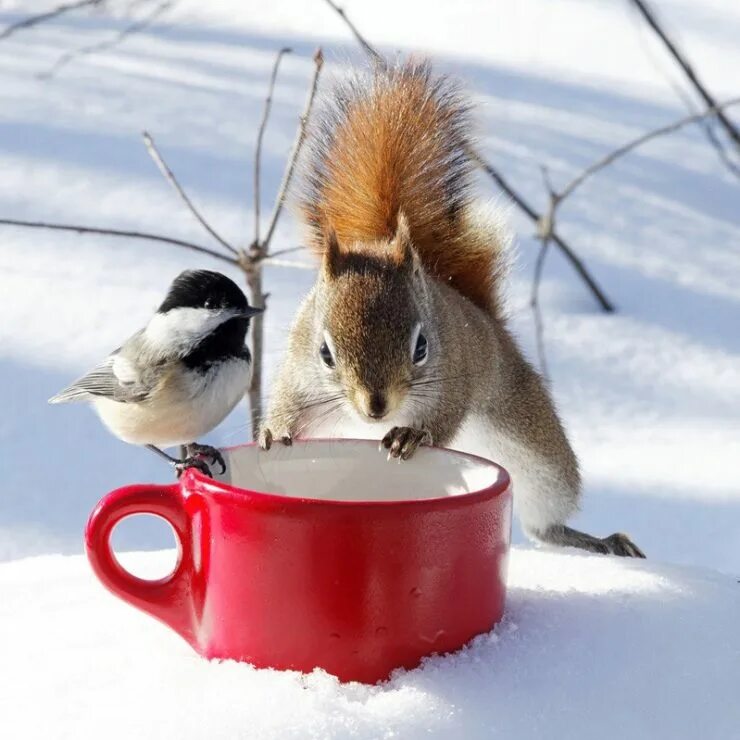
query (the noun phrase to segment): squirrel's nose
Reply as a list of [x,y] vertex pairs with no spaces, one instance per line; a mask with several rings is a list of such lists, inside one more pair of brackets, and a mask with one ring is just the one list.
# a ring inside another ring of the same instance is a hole
[[374,419],[381,419],[387,414],[387,406],[385,398],[383,394],[379,392],[373,392],[369,394],[366,412],[368,416]]

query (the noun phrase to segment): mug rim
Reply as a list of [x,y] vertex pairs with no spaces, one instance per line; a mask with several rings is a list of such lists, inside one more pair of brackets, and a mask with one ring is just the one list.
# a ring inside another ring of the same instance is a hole
[[[361,507],[377,509],[391,507],[417,507],[450,508],[493,499],[507,493],[511,487],[511,479],[507,470],[500,464],[477,455],[432,445],[424,447],[435,454],[442,453],[474,461],[488,468],[495,468],[497,472],[497,479],[488,486],[472,491],[457,494],[418,499],[384,500],[363,500],[325,499],[306,497],[289,496],[274,492],[244,488],[207,476],[196,468],[188,468],[178,482],[183,488],[195,491],[204,489],[210,493],[228,494],[235,497],[257,499],[253,503],[262,502],[267,505],[279,504],[284,507],[309,506],[314,508]],[[377,448],[378,442],[374,440],[354,438],[308,438],[293,440],[292,446],[309,445],[317,442],[321,443],[360,444]],[[220,449],[224,452],[230,452],[248,447],[257,447],[258,443],[253,441]]]

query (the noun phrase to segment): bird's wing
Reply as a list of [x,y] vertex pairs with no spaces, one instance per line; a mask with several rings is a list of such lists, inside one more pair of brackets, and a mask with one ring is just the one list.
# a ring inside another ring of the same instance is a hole
[[167,363],[160,362],[157,367],[147,371],[138,366],[129,356],[136,356],[136,352],[128,351],[139,337],[135,337],[123,347],[109,355],[105,361],[50,399],[49,403],[59,403],[90,400],[95,397],[102,397],[124,403],[139,402],[147,399],[155,388]]

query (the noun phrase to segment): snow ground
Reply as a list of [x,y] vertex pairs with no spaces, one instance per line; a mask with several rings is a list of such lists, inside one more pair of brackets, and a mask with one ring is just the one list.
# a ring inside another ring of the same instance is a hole
[[[3,639],[14,636],[3,676],[26,677],[26,686],[0,695],[18,713],[36,694],[27,691],[32,666],[42,665],[46,690],[67,696],[67,709],[52,704],[59,726],[89,729],[70,687],[84,688],[107,710],[112,704],[114,677],[154,713],[150,689],[187,672],[181,696],[175,686],[164,707],[198,705],[196,686],[213,682],[213,711],[227,713],[222,736],[237,736],[248,727],[287,737],[301,728],[320,737],[414,735],[430,724],[434,731],[557,737],[580,719],[588,734],[693,737],[728,737],[739,716],[726,689],[738,680],[736,580],[740,570],[740,201],[737,181],[721,166],[699,130],[686,130],[651,144],[593,179],[561,209],[561,228],[620,308],[616,316],[603,316],[558,254],[550,255],[543,287],[548,358],[555,396],[584,467],[586,494],[576,525],[593,532],[628,531],[651,559],[639,565],[520,549],[515,556],[510,620],[520,628],[457,658],[439,659],[381,689],[338,688],[327,678],[256,673],[244,666],[206,666],[167,640],[159,626],[115,601],[90,581],[81,558],[32,559],[0,566],[11,607],[0,606]],[[251,237],[251,158],[269,71],[279,46],[294,47],[283,66],[265,146],[263,198],[267,205],[277,186],[312,69],[310,54],[319,42],[326,48],[328,78],[359,57],[342,23],[320,2],[182,1],[151,28],[116,49],[72,63],[50,81],[37,78],[65,49],[109,37],[125,20],[78,14],[0,42],[0,215],[157,230],[208,243],[157,173],[138,137],[147,128],[194,199],[223,232],[244,243]],[[83,522],[102,493],[135,480],[167,481],[168,473],[154,457],[109,438],[85,407],[47,407],[45,400],[144,323],[179,269],[219,265],[199,255],[150,244],[2,228],[0,232],[0,455],[5,463],[0,488],[0,560],[80,553]],[[466,82],[479,103],[480,140],[486,153],[535,204],[544,204],[539,164],[547,164],[557,184],[618,143],[685,112],[663,76],[672,66],[620,0],[549,0],[363,3],[347,0],[347,10],[370,39],[387,50],[422,51]],[[740,11],[736,0],[663,0],[660,10],[719,97],[738,95]],[[297,301],[312,281],[310,270],[268,270],[267,367],[273,373]],[[533,329],[527,303],[535,250],[531,225],[512,212],[520,248],[511,288],[512,325],[534,358]],[[136,521],[123,526],[117,543],[124,549],[160,549],[171,542],[164,528]],[[216,444],[235,444],[248,434],[242,407],[211,435]],[[44,0],[8,0],[0,5],[0,26],[49,3]],[[80,636],[54,649],[51,608]],[[299,227],[286,217],[275,238],[278,247],[297,243]],[[138,689],[124,670],[134,663],[158,680]],[[604,704],[615,695],[625,708],[616,717]],[[491,183],[481,179],[481,197],[497,197]],[[675,564],[724,572],[727,576],[674,568]],[[107,618],[126,638],[111,640]],[[233,708],[240,690],[248,703]]]
[[[736,697],[740,641],[737,626],[740,591],[735,581],[706,571],[516,548],[512,555],[507,616],[495,633],[479,637],[460,654],[429,658],[421,668],[394,676],[388,683],[376,687],[343,684],[320,670],[309,675],[254,669],[246,664],[203,662],[176,634],[104,593],[80,556],[45,556],[0,566],[0,587],[5,596],[0,607],[0,654],[9,677],[0,694],[0,716],[9,737],[30,737],[182,740],[208,738],[302,739],[307,738],[564,738],[736,738],[740,712]],[[169,553],[129,554],[128,567],[156,567]],[[38,671],[52,653],[62,670]]]

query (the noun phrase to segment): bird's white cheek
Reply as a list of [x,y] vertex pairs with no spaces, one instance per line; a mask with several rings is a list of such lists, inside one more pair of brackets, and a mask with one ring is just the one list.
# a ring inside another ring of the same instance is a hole
[[148,341],[152,346],[164,349],[187,346],[210,333],[224,321],[223,312],[197,308],[175,308],[163,314],[157,313],[150,321],[145,330],[145,335]]

